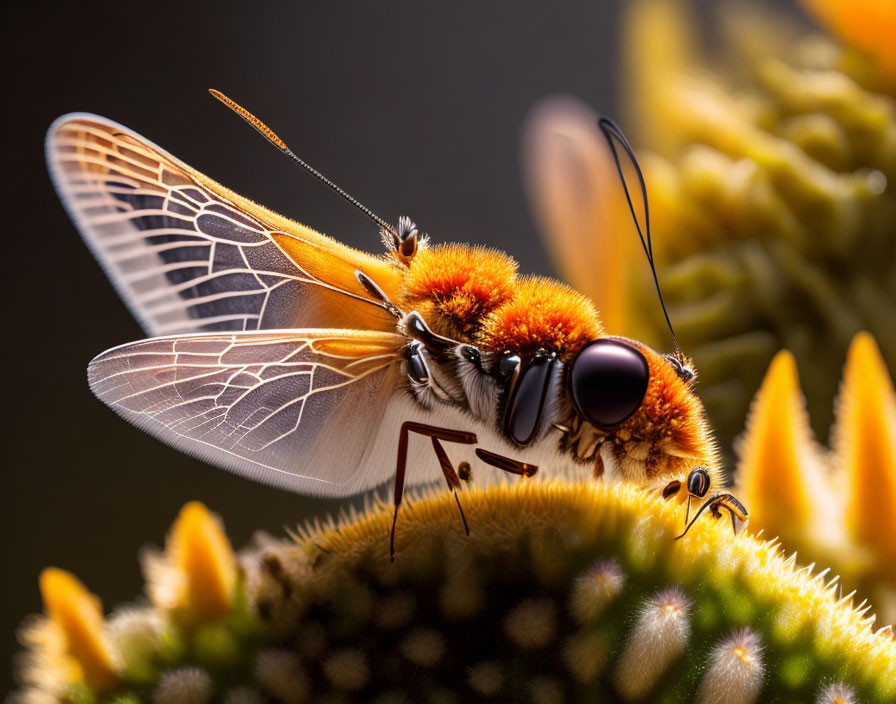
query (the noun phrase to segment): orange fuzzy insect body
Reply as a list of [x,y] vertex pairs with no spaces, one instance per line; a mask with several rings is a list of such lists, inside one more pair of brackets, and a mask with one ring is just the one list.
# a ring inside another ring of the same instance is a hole
[[[586,296],[555,280],[545,277],[518,275],[516,261],[503,252],[476,246],[452,244],[435,246],[422,246],[402,278],[400,299],[402,307],[419,311],[433,330],[496,355],[517,352],[526,359],[540,350],[554,352],[563,363],[570,363],[587,343],[606,336],[598,311]],[[591,466],[594,477],[613,476],[644,484],[661,484],[671,478],[681,478],[683,488],[689,471],[698,464],[707,468],[715,484],[719,481],[718,461],[701,402],[664,357],[638,341],[627,340],[647,358],[651,379],[640,410],[614,429],[599,428],[583,420],[571,407],[561,414],[556,426],[559,446],[580,463]],[[606,463],[613,463],[614,471],[608,473]]]
[[[274,132],[238,105],[216,94],[273,144],[379,223],[387,254],[376,256],[354,250],[230,191],[121,125],[87,113],[61,117],[46,138],[48,162],[56,187],[81,233],[151,337],[106,351],[92,361],[87,372],[92,390],[123,417],[179,449],[234,472],[304,494],[348,496],[394,480],[396,518],[406,481],[423,484],[441,476],[455,493],[477,462],[517,476],[531,477],[541,465],[554,472],[635,482],[681,501],[704,497],[720,475],[703,407],[693,391],[694,374],[681,352],[665,356],[637,341],[607,335],[591,300],[551,278],[518,275],[513,257],[488,248],[458,244],[430,245],[407,217],[390,226],[298,158]],[[733,497],[720,494],[700,507],[745,519],[747,513]]]
[[487,315],[514,297],[514,289],[517,279],[517,263],[508,255],[491,249],[460,244],[449,244],[434,246],[421,246],[406,272],[401,288],[401,306],[407,310],[418,310],[437,333],[473,344]]
[[419,311],[433,328],[441,334],[493,351],[515,350],[527,354],[543,349],[554,349],[566,360],[570,360],[584,343],[602,334],[603,329],[593,304],[585,297],[567,286],[549,278],[517,275],[517,262],[505,253],[487,248],[458,244],[421,248],[408,270],[402,285],[401,303],[403,308]]

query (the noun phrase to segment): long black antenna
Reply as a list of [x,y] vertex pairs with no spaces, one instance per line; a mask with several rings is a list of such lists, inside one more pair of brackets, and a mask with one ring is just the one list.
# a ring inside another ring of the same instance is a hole
[[[652,273],[661,306],[672,337],[676,357],[680,362],[684,359],[664,301],[658,279],[652,248],[647,191],[642,171],[636,158],[633,149],[619,126],[610,118],[602,116],[598,120],[598,126],[601,130],[613,155],[614,159],[641,244],[647,257]],[[617,140],[622,147],[632,164],[638,179],[643,200],[644,216],[644,226],[643,231],[639,222],[616,145]]]
[[258,132],[279,151],[286,155],[361,211],[380,226],[384,230],[397,237],[395,228],[307,163],[297,156],[275,132],[254,115],[237,103],[219,91],[213,89],[209,89],[210,94],[229,108],[244,120]]

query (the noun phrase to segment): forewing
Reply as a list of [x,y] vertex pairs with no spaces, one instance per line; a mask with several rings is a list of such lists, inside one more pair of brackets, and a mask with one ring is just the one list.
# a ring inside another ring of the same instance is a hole
[[289,330],[266,332],[221,333],[159,337],[117,347],[99,355],[88,366],[89,383],[95,394],[124,418],[172,446],[208,462],[250,478],[304,494],[338,496],[354,494],[389,479],[393,467],[364,460],[372,448],[390,396],[398,391],[399,352],[404,340],[397,334],[338,330]]
[[631,253],[638,245],[615,163],[597,124],[598,115],[578,100],[564,96],[545,98],[528,116],[523,139],[523,164],[531,203],[557,267],[570,284],[590,297],[600,312],[605,327],[611,333],[643,338],[643,332],[627,311],[632,258]]
[[355,270],[362,270],[388,294],[397,298],[400,275],[388,261],[355,250],[255,204],[209,179],[127,128],[95,115],[73,114],[60,117],[48,131],[46,149],[50,173],[69,214],[132,312],[150,335],[211,331],[236,331],[287,328],[336,328],[394,330],[394,319],[369,297],[355,279]]

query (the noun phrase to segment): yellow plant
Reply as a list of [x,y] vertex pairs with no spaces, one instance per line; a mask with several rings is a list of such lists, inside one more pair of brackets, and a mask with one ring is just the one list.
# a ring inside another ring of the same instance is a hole
[[88,687],[97,691],[105,691],[117,683],[117,665],[110,642],[102,631],[103,617],[100,600],[87,591],[83,584],[72,575],[62,570],[49,568],[42,572],[39,579],[41,595],[49,618],[28,630],[28,641],[32,646],[31,676],[36,678],[45,687],[55,690],[69,682],[82,682]]
[[[896,7],[893,3],[816,1],[822,13],[836,6],[833,22],[842,36],[869,50],[875,41],[880,61],[797,26],[772,12],[760,15],[745,5],[724,4],[716,25],[720,55],[706,56],[693,36],[696,24],[685,1],[639,0],[628,4],[623,28],[625,109],[621,121],[639,152],[649,191],[655,255],[670,315],[685,351],[693,357],[701,376],[699,389],[726,455],[771,358],[782,347],[792,350],[803,376],[815,435],[825,440],[832,420],[830,399],[836,391],[834,374],[853,335],[864,328],[876,336],[889,369],[896,369],[896,191],[896,83],[890,62]],[[637,242],[616,174],[594,120],[594,111],[570,98],[552,98],[535,109],[528,125],[524,153],[532,204],[559,270],[571,283],[594,299],[611,333],[628,335],[668,349],[670,342],[645,261]],[[871,17],[871,5],[886,18],[858,38],[859,17]]]
[[896,33],[896,12],[890,0],[805,0],[805,4],[819,20],[829,27],[834,34],[840,37],[849,45],[869,54],[879,65],[882,70],[896,77],[896,43],[892,40]]
[[[207,702],[490,701],[758,702],[771,700],[815,702],[889,702],[896,696],[896,644],[887,631],[874,631],[874,618],[837,595],[837,580],[795,565],[776,544],[744,533],[734,536],[728,520],[701,519],[683,540],[673,540],[682,527],[681,507],[635,487],[621,484],[526,480],[518,484],[466,489],[461,496],[472,533],[466,537],[452,495],[442,490],[410,502],[400,518],[396,561],[389,560],[390,507],[373,506],[334,525],[302,529],[290,541],[261,537],[235,557],[218,537],[192,542],[193,559],[181,559],[178,534],[215,536],[219,524],[203,508],[190,504],[177,521],[164,555],[150,559],[148,591],[153,604],[120,607],[104,622],[95,599],[79,588],[45,592],[47,615],[23,631],[30,650],[18,702],[201,704]],[[48,640],[34,635],[52,630],[62,634],[50,658]],[[88,615],[74,620],[64,615],[89,604]],[[180,575],[174,580],[156,564],[161,559]],[[73,578],[53,570],[57,582],[73,583]],[[173,601],[159,594],[191,595]],[[240,564],[237,572],[219,567]]]
[[208,621],[229,612],[236,581],[236,566],[231,546],[221,526],[204,505],[198,502],[190,502],[183,507],[171,530],[164,553],[150,552],[143,557],[150,584],[150,596],[154,604],[188,622],[195,620]]
[[792,353],[783,350],[776,355],[754,401],[744,436],[740,439],[737,490],[751,510],[751,527],[780,538],[785,549],[798,551],[801,561],[830,565],[841,577],[846,591],[858,590],[861,597],[870,600],[882,621],[896,625],[896,392],[872,336],[861,332],[850,346],[836,410],[832,449],[827,451],[814,443]]

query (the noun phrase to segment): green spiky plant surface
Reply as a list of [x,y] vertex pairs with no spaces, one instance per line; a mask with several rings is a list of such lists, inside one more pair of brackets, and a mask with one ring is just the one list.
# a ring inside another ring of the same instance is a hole
[[[149,569],[154,606],[120,608],[95,634],[109,645],[108,674],[97,688],[59,676],[52,687],[34,663],[47,664],[46,641],[30,632],[32,667],[23,673],[30,686],[20,692],[20,701],[204,703],[209,702],[462,702],[469,701],[832,702],[891,702],[896,694],[896,645],[887,631],[874,632],[872,617],[839,597],[835,579],[797,567],[775,545],[745,534],[734,537],[729,520],[702,520],[683,540],[673,540],[682,527],[681,506],[625,485],[530,481],[462,492],[472,535],[465,536],[453,497],[445,491],[411,502],[400,515],[396,561],[389,560],[388,540],[391,512],[385,505],[345,518],[337,525],[305,528],[292,541],[261,537],[239,555],[239,572],[223,612],[199,617],[203,593],[210,590],[209,564],[227,564],[227,559],[189,559],[177,579],[157,565]],[[174,593],[165,580],[206,586],[192,590],[192,607],[173,607],[158,595]],[[190,550],[216,554],[205,542]]]

